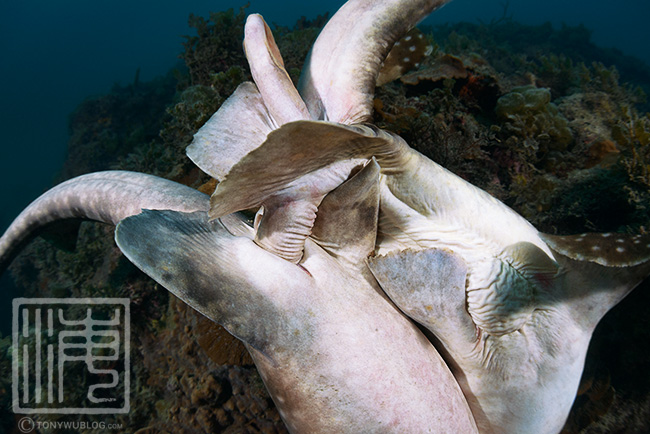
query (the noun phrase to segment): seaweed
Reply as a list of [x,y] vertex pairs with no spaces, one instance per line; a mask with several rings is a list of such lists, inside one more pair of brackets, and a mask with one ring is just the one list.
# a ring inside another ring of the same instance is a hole
[[188,18],[188,25],[196,30],[196,35],[182,37],[186,40],[183,42],[184,52],[180,55],[189,71],[192,85],[202,85],[209,86],[212,81],[212,76],[225,71],[234,66],[238,66],[245,70],[247,63],[242,48],[243,31],[248,4],[239,9],[236,14],[232,8],[222,12],[211,12],[208,19],[192,14]]
[[70,116],[69,123],[70,139],[68,145],[67,156],[59,177],[59,181],[86,173],[108,169],[119,157],[127,155],[138,145],[149,141],[157,137],[165,117],[166,106],[172,103],[176,90],[176,78],[170,73],[149,82],[139,82],[126,86],[114,85],[108,94],[87,99],[78,106]]

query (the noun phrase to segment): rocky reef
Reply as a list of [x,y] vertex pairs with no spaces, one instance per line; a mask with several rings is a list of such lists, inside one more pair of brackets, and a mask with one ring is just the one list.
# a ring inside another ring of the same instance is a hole
[[[650,68],[632,57],[593,46],[584,27],[523,26],[506,18],[484,24],[457,24],[422,29],[434,49],[416,70],[376,90],[374,123],[399,134],[414,148],[508,204],[542,231],[559,234],[614,231],[646,234],[650,227],[650,115],[643,91],[650,88]],[[12,265],[13,276],[29,297],[130,297],[132,313],[132,409],[129,414],[103,417],[104,422],[122,423],[122,432],[151,433],[273,433],[286,431],[250,360],[244,357],[241,345],[205,324],[205,320],[133,267],[114,246],[112,228],[84,222],[79,230],[75,251],[61,251],[38,238]],[[87,100],[71,115],[68,159],[62,171],[62,179],[101,169],[125,169],[155,174],[208,192],[215,187],[183,154],[193,135],[241,82],[251,78],[241,46],[245,10],[212,13],[208,18],[190,16],[189,24],[197,33],[184,39],[183,66],[154,81],[114,87],[109,94]],[[645,282],[604,319],[594,335],[579,393],[564,433],[644,432],[650,430],[650,379],[642,374],[650,368],[650,354],[646,348],[650,332],[643,310],[650,300],[650,282]],[[288,71],[295,82],[308,50],[327,17],[300,20],[293,28],[279,27],[273,30]],[[8,433],[15,424],[9,401],[9,384],[0,380],[3,426]],[[11,365],[8,339],[0,340],[0,379],[7,380]],[[206,341],[206,336],[222,335],[218,342]],[[39,420],[55,420],[52,416],[38,415]]]

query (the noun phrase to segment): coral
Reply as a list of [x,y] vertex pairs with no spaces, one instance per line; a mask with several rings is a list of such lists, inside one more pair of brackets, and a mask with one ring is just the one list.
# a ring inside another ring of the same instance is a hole
[[646,187],[650,187],[650,113],[646,113],[645,116],[639,116],[635,110],[629,107],[622,107],[620,116],[612,128],[612,136],[622,150],[623,155],[621,163],[626,169],[631,181],[642,185]]
[[579,91],[558,101],[558,109],[565,116],[569,123],[569,127],[574,135],[576,145],[574,149],[575,152],[585,155],[594,143],[601,141],[612,141],[611,130],[611,124],[616,121],[616,112],[617,104],[610,95],[602,91],[593,91],[585,92]]
[[554,226],[562,228],[563,232],[570,233],[578,233],[588,231],[625,231],[626,225],[630,223],[634,209],[628,202],[627,194],[625,194],[626,177],[622,171],[599,168],[594,168],[589,170],[578,170],[571,173],[558,187],[552,204],[552,208],[544,218],[548,222],[552,220]]
[[599,165],[606,167],[610,166],[618,159],[619,149],[613,141],[605,139],[600,139],[591,144],[588,151],[589,158],[585,164],[585,168],[590,168]]
[[146,385],[157,391],[153,400],[156,416],[149,421],[146,428],[159,432],[193,433],[198,432],[285,433],[285,429],[254,367],[250,366],[219,366],[202,350],[198,342],[202,340],[206,331],[201,324],[202,317],[182,302],[172,297],[167,311],[154,335],[142,335],[139,347],[147,377]]
[[534,73],[536,84],[541,87],[549,88],[555,98],[571,93],[571,89],[579,86],[582,77],[586,68],[582,63],[580,68],[576,68],[574,61],[563,54],[557,55],[553,52],[548,55],[540,56],[539,61],[532,63],[532,72]]
[[11,411],[11,392],[10,392],[12,385],[11,381],[12,377],[12,367],[10,355],[11,340],[11,335],[0,339],[0,432],[5,433],[10,433],[14,422],[14,415]]
[[184,153],[185,147],[191,142],[193,135],[209,118],[218,108],[225,99],[215,88],[200,85],[190,87],[181,93],[179,102],[166,110],[169,117],[160,130],[159,139],[144,143],[137,147],[128,155],[119,159],[111,168],[118,169],[125,169],[158,175],[173,179],[178,179],[188,170],[191,165]]
[[[622,79],[646,93],[650,91],[650,67],[639,60],[614,49],[604,49],[591,42],[591,32],[583,26],[570,26],[564,25],[557,29],[547,22],[538,26],[530,26],[518,23],[505,16],[501,19],[489,24],[480,24],[460,23],[437,26],[432,29],[434,38],[445,52],[456,55],[476,53],[483,57],[496,69],[504,74],[501,80],[504,88],[508,82],[514,85],[535,84],[539,87],[550,87],[554,99],[569,94],[573,86],[580,86],[585,78],[584,72],[589,69],[588,64],[593,69],[611,69],[614,64]],[[649,109],[646,104],[637,108],[645,111]]]
[[572,142],[573,138],[569,129],[567,120],[561,114],[555,104],[551,103],[551,94],[549,90],[532,86],[516,87],[509,93],[502,96],[497,102],[495,113],[502,122],[503,128],[507,134],[523,139],[523,145],[528,146],[534,141],[544,144],[535,151],[564,150]]

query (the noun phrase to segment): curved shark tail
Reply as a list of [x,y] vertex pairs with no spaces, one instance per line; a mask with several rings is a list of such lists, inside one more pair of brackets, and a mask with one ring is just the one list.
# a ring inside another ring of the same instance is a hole
[[344,4],[326,25],[314,44],[305,62],[298,88],[313,118],[346,124],[365,122],[371,119],[373,97],[378,75],[389,52],[396,42],[406,34],[409,30],[433,11],[451,0],[392,0],[379,2],[370,0],[353,0]]
[[89,219],[115,225],[121,220],[129,216],[138,214],[144,209],[168,209],[186,212],[207,210],[209,205],[208,196],[191,188],[156,176],[124,171],[108,171],[83,175],[64,182],[49,190],[32,202],[12,223],[0,239],[0,275],[7,268],[17,253],[43,229],[49,224],[65,219]]

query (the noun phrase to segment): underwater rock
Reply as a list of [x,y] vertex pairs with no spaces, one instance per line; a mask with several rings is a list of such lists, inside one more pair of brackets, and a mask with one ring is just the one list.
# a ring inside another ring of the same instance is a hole
[[157,391],[154,399],[158,415],[150,421],[148,426],[156,432],[168,431],[183,434],[221,432],[227,429],[231,432],[260,433],[286,433],[284,426],[254,366],[242,367],[227,365],[217,365],[201,347],[201,342],[210,332],[202,324],[206,319],[179,300],[172,296],[166,313],[154,335],[142,334],[138,348],[147,377],[141,380],[153,391]]
[[437,58],[433,63],[433,65],[429,68],[412,72],[401,77],[402,83],[409,85],[416,85],[422,81],[429,81],[434,82],[450,78],[455,79],[468,77],[468,71],[463,62],[460,58],[447,54],[445,54]]
[[69,126],[70,134],[66,158],[59,179],[63,180],[85,173],[108,169],[121,157],[125,157],[139,145],[145,144],[157,138],[163,124],[166,107],[172,103],[177,82],[173,74],[169,73],[165,76],[157,78],[149,82],[141,82],[126,86],[115,85],[107,95],[89,98],[80,104],[70,116]]
[[183,43],[184,51],[181,56],[187,66],[192,84],[210,86],[215,74],[225,71],[234,66],[238,66],[245,70],[246,60],[241,48],[241,39],[246,15],[245,10],[247,6],[242,6],[236,14],[232,8],[222,12],[211,12],[208,19],[193,14],[189,15],[188,24],[196,30],[197,36],[184,36],[185,40]]
[[589,148],[588,151],[589,158],[585,164],[585,168],[590,168],[599,165],[606,167],[610,166],[615,163],[620,152],[616,145],[613,141],[605,139],[596,140]]

